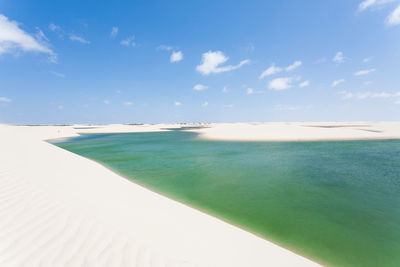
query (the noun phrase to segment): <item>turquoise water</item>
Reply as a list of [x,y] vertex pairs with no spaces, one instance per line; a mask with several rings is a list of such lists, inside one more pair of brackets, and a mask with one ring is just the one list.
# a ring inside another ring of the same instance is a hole
[[54,143],[58,146],[101,163],[137,183],[220,218],[323,264],[337,266],[400,266],[400,140],[316,142],[228,142],[199,140],[194,133],[179,131],[170,132],[115,134],[98,134],[86,135]]

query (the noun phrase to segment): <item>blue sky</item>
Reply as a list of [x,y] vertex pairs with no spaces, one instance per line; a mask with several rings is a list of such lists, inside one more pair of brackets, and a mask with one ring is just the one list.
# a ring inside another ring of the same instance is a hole
[[0,123],[132,123],[270,121],[357,121],[398,120],[400,113],[400,0],[391,0],[225,1],[48,1],[0,0]]

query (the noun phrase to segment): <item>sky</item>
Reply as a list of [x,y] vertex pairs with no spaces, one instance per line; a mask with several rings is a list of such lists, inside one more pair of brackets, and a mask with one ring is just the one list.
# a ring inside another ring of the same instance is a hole
[[328,121],[392,121],[400,119],[400,0],[334,0],[234,1],[230,0],[210,1],[155,1],[151,0],[115,1],[0,0],[0,123],[30,124],[221,122]]

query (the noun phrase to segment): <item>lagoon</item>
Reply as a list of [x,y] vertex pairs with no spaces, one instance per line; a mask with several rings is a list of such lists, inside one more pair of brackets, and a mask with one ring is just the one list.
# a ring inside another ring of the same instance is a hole
[[202,140],[194,133],[182,131],[165,132],[102,134],[88,134],[53,143],[60,147],[98,162],[136,183],[245,229],[291,250],[323,264],[337,266],[400,266],[400,163],[400,140],[305,142],[233,142]]

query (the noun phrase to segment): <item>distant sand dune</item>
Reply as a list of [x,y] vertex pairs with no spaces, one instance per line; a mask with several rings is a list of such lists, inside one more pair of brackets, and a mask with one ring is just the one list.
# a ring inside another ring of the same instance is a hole
[[199,133],[201,138],[213,140],[248,141],[305,141],[328,140],[357,140],[380,139],[400,139],[400,122],[373,122],[367,123],[363,122],[357,123],[330,122],[322,123],[318,123],[239,123],[211,124],[211,127],[192,130],[191,131]]

